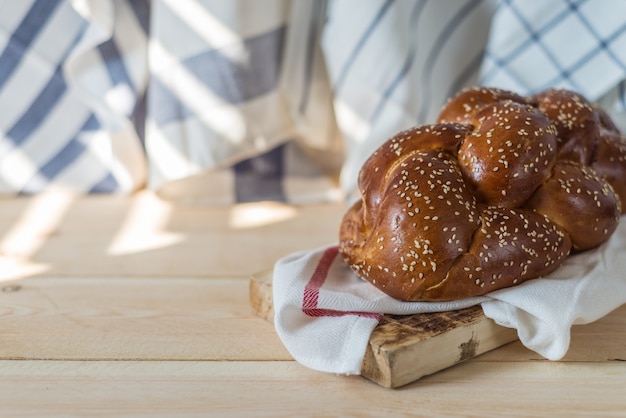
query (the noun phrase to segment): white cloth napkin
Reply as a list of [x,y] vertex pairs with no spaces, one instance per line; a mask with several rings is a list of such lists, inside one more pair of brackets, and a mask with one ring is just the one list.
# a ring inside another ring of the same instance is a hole
[[315,370],[345,374],[359,374],[370,334],[384,314],[408,314],[452,310],[480,304],[486,316],[503,326],[515,328],[521,341],[525,346],[550,360],[558,360],[566,354],[570,343],[570,329],[572,325],[590,323],[602,317],[626,302],[626,221],[622,221],[609,241],[596,249],[572,256],[555,272],[544,278],[527,282],[518,286],[490,293],[486,296],[443,303],[402,302],[388,296],[353,274],[338,253],[336,245],[291,254],[278,261],[274,268],[273,289],[275,315],[274,322],[277,333],[292,356],[300,363]]

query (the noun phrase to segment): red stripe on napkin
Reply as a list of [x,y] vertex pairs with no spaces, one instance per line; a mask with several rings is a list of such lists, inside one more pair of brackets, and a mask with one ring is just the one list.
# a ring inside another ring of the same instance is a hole
[[314,317],[330,316],[333,317],[349,315],[353,315],[375,319],[380,321],[383,315],[378,313],[347,311],[340,311],[318,308],[319,292],[327,278],[331,266],[338,254],[338,246],[332,246],[325,250],[309,281],[305,287],[303,297],[302,310],[306,315]]

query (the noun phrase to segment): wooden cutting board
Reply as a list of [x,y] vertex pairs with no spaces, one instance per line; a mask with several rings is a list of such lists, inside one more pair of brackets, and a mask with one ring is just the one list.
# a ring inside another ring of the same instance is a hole
[[[485,316],[480,305],[464,309],[440,313],[418,314],[405,316],[397,315],[385,315],[371,335],[360,374],[385,388],[396,388],[418,380],[422,377],[444,369],[516,340],[517,335],[515,330],[500,326]],[[250,280],[250,302],[255,314],[272,322],[274,315],[272,297],[272,271],[254,275]]]

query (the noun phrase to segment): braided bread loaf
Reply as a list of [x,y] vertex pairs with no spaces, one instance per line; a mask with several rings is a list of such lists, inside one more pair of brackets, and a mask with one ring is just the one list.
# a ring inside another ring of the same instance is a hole
[[363,165],[358,180],[361,197],[344,215],[339,232],[339,251],[355,273],[392,297],[408,301],[441,301],[481,295],[546,275],[558,268],[570,253],[590,249],[606,241],[617,227],[622,208],[626,208],[626,141],[607,114],[576,93],[563,90],[548,90],[532,97],[523,97],[508,91],[491,88],[472,88],[459,93],[444,106],[435,124],[420,126],[398,133],[376,150]]

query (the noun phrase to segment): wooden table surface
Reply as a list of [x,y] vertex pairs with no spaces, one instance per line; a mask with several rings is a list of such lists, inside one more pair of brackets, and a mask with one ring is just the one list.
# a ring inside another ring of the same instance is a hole
[[33,197],[0,200],[0,416],[104,416],[149,417],[227,416],[240,417],[364,416],[573,417],[626,416],[626,305],[593,324],[573,327],[570,351],[561,362],[549,362],[515,342],[396,390],[382,388],[359,376],[343,376],[312,371],[292,360],[276,335],[271,324],[253,315],[248,298],[249,275],[270,268],[278,258],[293,251],[335,242],[338,223],[345,208],[338,204],[298,208],[277,204],[249,204],[218,209],[167,204],[146,191],[131,197],[77,197],[57,192]]

